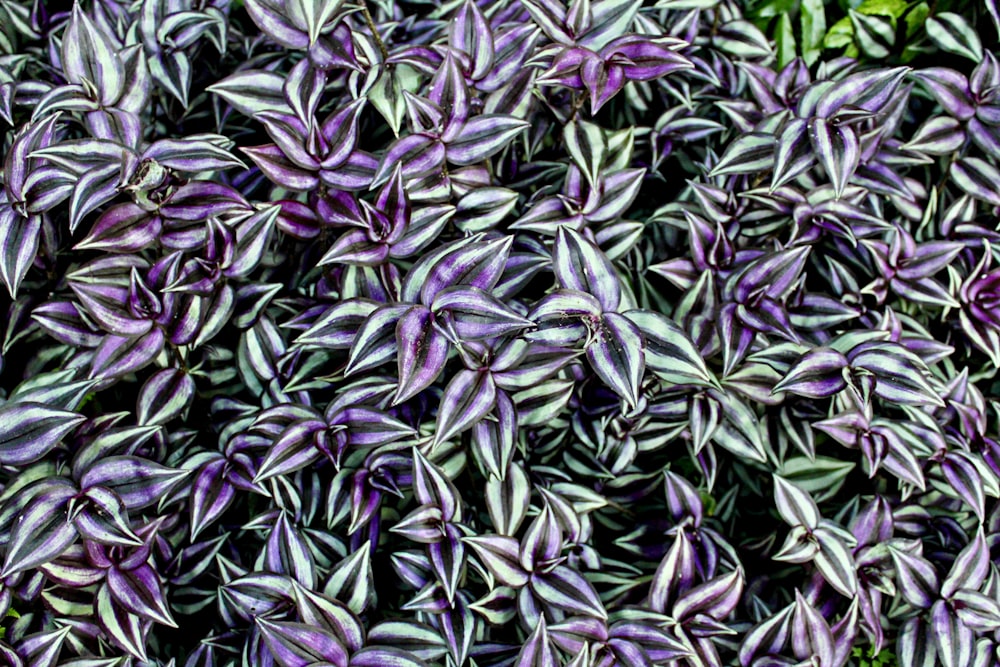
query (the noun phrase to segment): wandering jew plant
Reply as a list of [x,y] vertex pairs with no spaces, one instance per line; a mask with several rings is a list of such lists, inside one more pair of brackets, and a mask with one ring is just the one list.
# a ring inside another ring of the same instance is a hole
[[945,0],[935,3],[709,0],[219,0],[0,0],[0,619],[0,665],[15,667],[837,667],[848,665],[992,667],[1000,663],[1000,111],[999,12],[994,0]]

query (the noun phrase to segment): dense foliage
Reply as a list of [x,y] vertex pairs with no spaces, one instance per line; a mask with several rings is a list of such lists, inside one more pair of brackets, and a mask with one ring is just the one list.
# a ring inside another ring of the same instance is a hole
[[448,0],[89,0],[73,6],[0,0],[0,279],[4,288],[0,400],[0,664],[16,667],[333,667],[505,666],[649,667],[902,665],[908,667],[987,667],[1000,663],[1000,383],[1000,65],[993,51],[1000,19],[994,3],[783,0]]

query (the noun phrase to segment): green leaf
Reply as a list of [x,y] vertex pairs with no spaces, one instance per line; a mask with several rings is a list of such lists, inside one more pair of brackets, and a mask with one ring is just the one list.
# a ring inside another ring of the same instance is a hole
[[800,40],[802,57],[808,65],[812,66],[819,57],[823,49],[824,37],[827,27],[824,0],[802,0],[800,12]]
[[794,12],[797,4],[797,0],[769,0],[756,6],[750,14],[756,24],[763,29],[766,28],[771,18]]
[[813,461],[804,456],[788,458],[778,470],[780,476],[794,483],[811,494],[817,502],[822,502],[834,496],[844,484],[846,478],[855,467],[855,463],[828,457],[818,456]]
[[889,17],[893,19],[898,19],[906,13],[909,4],[904,0],[864,0],[854,11],[864,15]]
[[823,43],[824,48],[835,49],[850,46],[853,42],[854,29],[849,17],[844,17],[831,26],[824,38]]
[[983,49],[981,41],[974,28],[960,15],[948,12],[943,12],[926,20],[926,26],[928,35],[935,44],[943,50],[968,58],[977,63],[983,59]]
[[905,16],[906,34],[907,39],[915,35],[925,24],[930,12],[930,8],[927,2],[921,2],[913,7]]
[[778,67],[783,67],[790,62],[796,57],[796,42],[792,27],[792,22],[788,13],[780,15],[777,23],[774,37],[776,43]]

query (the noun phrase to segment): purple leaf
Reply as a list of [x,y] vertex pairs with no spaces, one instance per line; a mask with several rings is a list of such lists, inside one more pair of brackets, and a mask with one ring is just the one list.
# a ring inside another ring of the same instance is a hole
[[835,194],[838,198],[842,195],[860,161],[860,147],[857,134],[851,126],[838,126],[816,117],[809,122],[809,134],[812,147],[819,161],[823,166],[833,185]]
[[95,352],[89,377],[105,379],[118,378],[141,369],[153,361],[163,348],[165,340],[162,330],[155,328],[146,334],[138,337],[107,336]]
[[314,190],[319,183],[319,178],[315,172],[301,168],[289,159],[276,144],[267,144],[254,147],[244,147],[239,149],[252,160],[266,177],[276,184],[293,191],[307,191]]
[[220,456],[203,465],[194,476],[189,503],[192,540],[196,538],[205,528],[219,518],[231,505],[236,495],[236,489],[226,478],[226,470],[230,465],[224,457]]
[[782,518],[791,526],[803,526],[811,530],[815,530],[819,524],[821,518],[815,502],[809,494],[799,486],[776,475],[772,475],[774,486],[774,492],[775,504]]
[[398,165],[403,177],[407,180],[427,175],[440,168],[444,163],[446,150],[444,144],[436,138],[427,134],[410,134],[393,143],[380,161],[372,182],[374,186],[380,185],[387,182]]
[[592,332],[592,338],[586,349],[587,358],[595,372],[605,383],[632,406],[638,405],[640,386],[644,370],[644,340],[639,328],[623,315],[612,312],[602,315],[597,329]]
[[283,667],[306,667],[313,664],[331,664],[340,667],[346,667],[348,660],[347,652],[334,636],[324,630],[301,623],[268,620],[257,616],[256,623],[277,664]]
[[79,250],[97,250],[110,252],[133,253],[147,248],[158,240],[162,229],[162,221],[160,217],[149,213],[134,204],[128,203],[114,206],[105,211],[94,224],[89,234],[73,248]]
[[266,111],[283,111],[288,108],[282,91],[285,79],[277,73],[263,70],[244,70],[235,73],[209,86],[207,90],[217,95],[230,105],[245,115],[251,117],[258,113]]
[[106,582],[107,587],[115,603],[129,612],[152,621],[173,627],[177,627],[169,611],[156,571],[149,564],[143,564],[133,569],[125,570],[113,567],[108,570]]
[[12,298],[16,297],[20,285],[35,258],[39,245],[42,218],[37,215],[22,217],[16,214],[11,208],[0,206],[0,253],[0,278],[7,287]]
[[396,331],[397,325],[403,315],[412,307],[405,305],[385,305],[372,312],[358,330],[352,342],[345,374],[348,376],[377,367],[392,360],[397,354]]
[[980,528],[973,539],[959,553],[951,567],[948,575],[942,583],[940,594],[945,599],[951,598],[960,588],[964,588],[976,590],[980,588],[985,580],[990,570],[990,558],[988,546],[982,529]]
[[439,292],[447,288],[458,285],[465,285],[489,292],[498,283],[506,266],[514,237],[502,237],[486,240],[480,234],[444,247],[440,254],[432,253],[424,256],[408,273],[403,288],[403,299],[418,292],[422,303],[431,305]]
[[906,601],[918,608],[930,608],[939,593],[939,582],[937,574],[931,564],[923,558],[897,549],[889,549],[895,569],[900,592]]
[[107,488],[93,487],[88,489],[79,497],[74,500],[74,505],[83,507],[76,515],[74,522],[79,533],[83,538],[111,546],[128,547],[141,546],[144,542],[132,531],[126,508],[121,498]]
[[77,539],[77,531],[68,514],[69,502],[76,492],[71,483],[63,478],[55,478],[60,482],[52,484],[30,499],[18,515],[18,520],[11,533],[1,575],[6,577],[53,560],[62,554]]
[[553,266],[559,285],[565,289],[576,290],[590,294],[597,298],[605,312],[615,311],[621,300],[621,290],[617,276],[611,263],[598,247],[575,231],[565,226],[561,226],[557,233],[553,254]]
[[464,370],[457,373],[445,389],[438,412],[434,443],[439,444],[452,438],[471,427],[484,418],[493,407],[496,397],[496,388],[491,372]]
[[306,419],[295,422],[285,429],[271,447],[258,468],[255,484],[275,476],[289,474],[316,462],[321,458],[322,452],[316,447],[327,430],[327,423],[318,419]]
[[581,574],[567,566],[559,566],[545,574],[533,573],[530,578],[531,590],[539,600],[546,604],[571,613],[592,616],[603,620],[607,620],[607,612],[592,585]]
[[985,160],[974,157],[965,157],[952,163],[949,172],[952,179],[962,190],[976,199],[986,202],[994,206],[1000,206],[1000,170]]
[[81,486],[85,488],[106,487],[116,494],[129,510],[137,510],[152,506],[162,499],[168,492],[188,474],[186,470],[178,470],[137,456],[107,456],[101,458],[92,465],[80,479]]
[[931,621],[928,633],[933,639],[937,649],[937,656],[942,667],[961,667],[971,664],[974,652],[975,636],[973,630],[966,626],[949,608],[947,603],[942,600],[937,600],[931,610]]
[[965,76],[952,69],[941,67],[931,67],[919,70],[913,73],[914,78],[921,82],[948,113],[958,119],[964,121],[970,119],[975,113],[975,108],[970,94],[968,82]]
[[141,661],[147,661],[144,633],[141,618],[127,611],[113,600],[109,587],[105,582],[98,588],[95,604],[96,619],[101,628],[111,639],[113,643]]
[[198,135],[180,139],[162,139],[153,143],[143,154],[143,158],[151,158],[163,166],[182,171],[191,172],[214,171],[236,167],[247,168],[244,164],[223,147],[230,140],[219,135]]
[[463,538],[463,542],[472,548],[476,555],[486,568],[502,585],[520,588],[526,585],[529,579],[529,574],[523,570],[519,563],[520,545],[516,539],[509,537],[494,535],[492,536],[476,536]]
[[101,105],[113,105],[118,99],[123,91],[125,74],[123,64],[119,55],[116,51],[114,41],[104,34],[78,6],[74,6],[70,21],[62,38],[62,62],[68,81],[91,86],[97,91]]
[[426,663],[405,650],[388,647],[366,647],[351,656],[349,667],[426,667]]
[[463,341],[481,340],[514,334],[520,331],[534,326],[532,321],[522,317],[508,306],[484,290],[474,287],[455,286],[443,289],[436,294],[431,305],[431,310],[436,314],[445,311],[453,318],[454,330]]
[[559,663],[550,641],[545,621],[543,616],[522,647],[513,665],[517,667],[557,667]]
[[457,138],[450,141],[447,146],[447,158],[450,163],[458,165],[471,165],[491,157],[501,150],[525,129],[529,127],[529,123],[514,117],[495,114],[485,114],[473,118],[465,124]]
[[140,425],[154,424],[164,424],[181,415],[194,400],[196,389],[194,382],[189,374],[177,369],[164,369],[151,376],[144,384],[139,393],[136,410],[137,420]]
[[674,603],[671,615],[679,620],[691,617],[697,614],[703,614],[720,621],[729,616],[739,602],[742,594],[744,578],[742,569],[738,568],[728,574],[717,577],[685,592]]
[[806,353],[790,368],[784,378],[773,389],[771,393],[786,392],[814,399],[826,398],[834,395],[847,386],[842,373],[848,366],[848,360],[839,352],[830,348],[818,347]]
[[825,525],[820,525],[813,533],[820,549],[813,560],[817,569],[827,582],[836,590],[848,598],[853,598],[857,596],[858,582],[855,562],[850,550],[838,534]]
[[411,398],[431,385],[443,369],[450,347],[447,338],[437,327],[434,316],[425,306],[413,306],[401,316],[396,326],[396,343],[398,351],[398,374],[399,382],[393,403],[398,404]]
[[83,416],[76,413],[52,408],[39,403],[13,401],[0,406],[0,464],[11,466],[23,466],[34,462],[42,458],[58,445],[61,440],[85,420]]

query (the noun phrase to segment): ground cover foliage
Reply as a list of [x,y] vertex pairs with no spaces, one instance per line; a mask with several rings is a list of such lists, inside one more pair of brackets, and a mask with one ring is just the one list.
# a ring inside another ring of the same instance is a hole
[[125,667],[714,666],[991,666],[1000,662],[1000,455],[996,372],[1000,362],[1000,67],[994,54],[1000,18],[993,2],[644,0],[530,0],[395,2],[391,0],[107,0],[65,4],[0,0],[0,264],[2,331],[0,374],[0,663],[17,667]]

